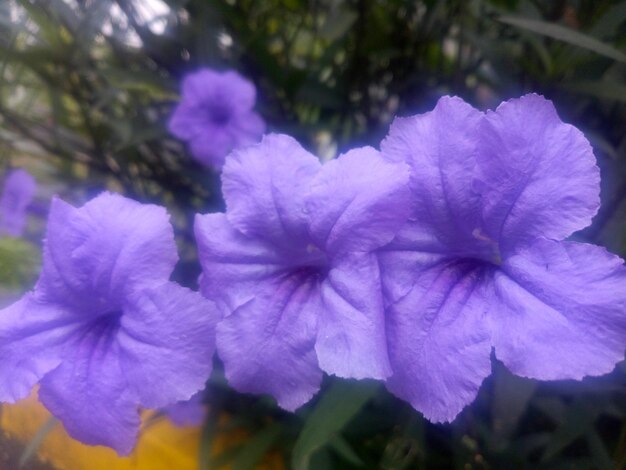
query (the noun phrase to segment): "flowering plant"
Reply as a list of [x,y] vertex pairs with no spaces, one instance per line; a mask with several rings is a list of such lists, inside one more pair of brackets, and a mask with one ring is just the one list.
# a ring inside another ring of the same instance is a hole
[[380,151],[359,147],[323,165],[289,136],[269,134],[259,144],[235,151],[227,158],[222,177],[227,213],[196,216],[196,234],[203,273],[200,284],[203,297],[168,281],[177,256],[165,210],[105,192],[78,209],[54,198],[50,212],[41,275],[33,291],[0,313],[0,399],[11,402],[24,397],[40,381],[40,399],[64,424],[70,434],[87,443],[108,445],[125,454],[133,448],[138,426],[137,406],[165,407],[198,395],[210,372],[215,341],[230,385],[245,393],[270,393],[287,411],[301,407],[319,390],[323,372],[345,378],[384,380],[388,388],[434,421],[450,421],[474,398],[482,381],[489,374],[491,349],[513,373],[545,380],[576,378],[610,372],[626,351],[626,270],[621,259],[596,246],[560,240],[588,224],[598,207],[599,173],[588,142],[577,129],[560,121],[551,103],[534,94],[501,104],[495,112],[481,113],[458,98],[443,97],[432,112],[395,121]]
[[[624,139],[622,1],[610,0],[544,3],[521,0],[382,2],[171,1],[47,2],[12,0],[0,3],[0,322],[0,398],[3,404],[2,433],[17,438],[4,424],[28,403],[19,399],[32,391],[58,419],[39,454],[65,430],[84,442],[112,447],[83,451],[125,455],[138,443],[128,465],[140,459],[155,425],[201,423],[202,429],[180,428],[192,453],[198,446],[200,469],[229,464],[241,469],[281,460],[296,469],[503,468],[620,468],[626,460],[626,382],[624,354]],[[37,178],[36,202],[26,177],[10,189],[14,170],[25,169]],[[0,452],[0,467],[17,468],[17,459]],[[31,452],[51,424],[43,427],[25,453]],[[224,432],[239,436],[224,448]],[[149,19],[145,3],[159,10]]]

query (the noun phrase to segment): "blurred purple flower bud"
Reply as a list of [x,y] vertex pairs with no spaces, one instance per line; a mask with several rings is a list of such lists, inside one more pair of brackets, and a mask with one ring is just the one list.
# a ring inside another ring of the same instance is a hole
[[256,99],[256,90],[253,84],[234,71],[220,72],[206,68],[185,76],[182,86],[182,96],[169,121],[169,130],[175,136],[187,142],[192,156],[205,165],[217,168],[221,168],[227,155],[236,148],[258,142],[265,129],[265,123],[253,109]]
[[27,210],[33,199],[36,191],[36,183],[34,178],[26,171],[22,169],[16,169],[8,172],[5,177],[4,184],[0,198],[0,235],[5,234],[16,237],[21,236],[25,226]]

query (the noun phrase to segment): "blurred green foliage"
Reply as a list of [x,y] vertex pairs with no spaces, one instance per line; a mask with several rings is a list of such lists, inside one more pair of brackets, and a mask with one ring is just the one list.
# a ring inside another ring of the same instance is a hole
[[33,274],[39,265],[39,253],[36,247],[29,243],[18,238],[4,237],[0,237],[0,269],[0,296],[4,290],[14,289],[22,286],[33,280]]
[[[626,0],[212,0],[6,0],[0,3],[0,168],[21,164],[34,172],[43,186],[39,196],[42,205],[53,192],[76,203],[105,188],[168,206],[175,223],[182,259],[176,274],[178,280],[192,287],[199,272],[191,230],[194,213],[222,209],[218,174],[199,166],[188,156],[183,145],[167,135],[165,124],[178,95],[181,76],[199,67],[234,68],[254,80],[259,89],[259,109],[272,130],[290,134],[325,159],[354,145],[378,145],[393,116],[427,111],[442,94],[456,94],[482,109],[532,90],[553,99],[563,119],[580,127],[592,142],[603,176],[603,207],[591,227],[576,237],[604,244],[624,257],[626,244]],[[381,385],[327,380],[319,396],[295,415],[282,412],[266,397],[243,396],[227,388],[218,368],[208,387],[212,413],[205,427],[201,467],[231,462],[236,470],[253,468],[266,452],[278,449],[296,469],[523,468],[623,468],[626,463],[626,369],[622,363],[610,376],[578,382],[540,383],[512,376],[494,359],[494,374],[484,384],[478,399],[451,425],[431,425],[409,406],[388,394]],[[0,247],[0,285],[28,287],[37,261],[27,243],[4,239]],[[254,437],[213,459],[207,451],[223,411],[234,417],[228,425],[246,426]],[[41,238],[42,221],[27,235],[31,243]]]

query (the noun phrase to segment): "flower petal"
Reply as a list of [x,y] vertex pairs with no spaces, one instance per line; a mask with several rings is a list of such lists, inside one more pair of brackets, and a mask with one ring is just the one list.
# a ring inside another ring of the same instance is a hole
[[590,145],[581,132],[573,126],[564,123],[560,120],[552,103],[540,96],[532,94],[501,104],[495,112],[488,112],[481,128],[478,163],[477,188],[482,193],[484,218],[487,225],[485,235],[494,240],[500,240],[504,251],[522,243],[528,243],[538,236],[557,239],[562,239],[587,226],[599,208],[599,171]]
[[74,208],[57,198],[53,199],[48,221],[47,236],[44,246],[44,256],[42,273],[36,288],[46,299],[56,301],[62,305],[80,306],[94,314],[116,309],[127,290],[156,281],[161,282],[169,277],[177,260],[177,252],[172,229],[165,208],[152,205],[145,205],[111,193],[103,193],[80,208]]
[[64,355],[66,341],[80,326],[81,317],[71,311],[41,301],[32,294],[28,294],[14,304],[0,311],[0,402],[14,402],[27,396],[31,392],[32,388],[45,374],[59,365]]
[[3,190],[0,199],[0,235],[3,233],[16,237],[21,235],[23,231],[26,219],[26,210],[33,200],[36,190],[36,183],[33,177],[27,171],[20,169],[9,171],[5,178]]
[[197,293],[169,281],[164,284],[143,289],[127,299],[117,339],[120,346],[122,368],[129,385],[140,399],[140,403],[147,408],[157,408],[189,398],[203,387],[212,370],[212,358],[215,348],[215,328],[218,318],[217,307]]
[[413,248],[421,251],[472,254],[483,251],[482,243],[473,235],[481,226],[480,200],[472,187],[472,174],[476,161],[476,143],[478,139],[478,125],[483,115],[458,97],[442,97],[432,112],[405,118],[395,119],[386,138],[381,144],[381,153],[391,161],[406,162],[411,168],[410,184],[413,202],[411,221],[407,230],[419,233],[419,237],[413,237],[415,242]]
[[210,167],[221,168],[225,161],[226,156],[231,152],[236,145],[233,137],[228,129],[207,125],[203,131],[189,140],[189,149],[192,155],[196,160],[205,165]]
[[[426,271],[449,258],[443,254],[414,251],[409,248],[405,249],[401,243],[397,243],[397,239],[390,244],[384,247],[376,252],[379,260],[384,299],[386,306],[396,302],[408,294],[419,281],[420,277],[416,274]],[[410,239],[409,243],[414,242]],[[413,233],[420,233],[416,231]]]
[[624,358],[626,346],[626,270],[621,259],[600,247],[580,243],[539,240],[526,250],[506,260],[502,271],[495,276],[496,295],[500,305],[493,310],[493,343],[497,356],[515,374],[544,380],[579,379],[587,375],[600,375],[611,371],[616,363]]
[[390,242],[409,216],[411,196],[408,185],[409,174],[408,167],[402,163],[391,163],[382,158],[377,150],[368,147],[352,150],[336,159],[326,163],[312,182],[306,201],[306,207],[311,219],[311,233],[318,246],[324,247],[329,254],[340,251],[369,251]]
[[219,324],[217,330],[217,342],[219,354],[224,363],[226,376],[230,384],[241,392],[261,394],[270,393],[282,408],[292,411],[307,402],[319,389],[322,377],[314,351],[317,318],[320,310],[319,288],[316,279],[305,272],[296,272],[259,283],[257,296],[241,306]]
[[183,79],[181,88],[183,99],[192,103],[206,99],[207,96],[211,96],[210,94],[216,83],[221,83],[221,73],[217,71],[208,68],[204,68],[195,72],[187,74]]
[[256,100],[256,89],[253,83],[233,70],[222,73],[222,80],[225,85],[224,96],[229,97],[233,103],[233,107],[240,111],[244,111],[252,109],[254,107]]
[[[113,448],[121,455],[129,454],[137,439],[140,421],[137,405],[137,398],[128,387],[119,362],[119,350],[115,342],[110,338],[86,331],[77,341],[75,351],[61,365],[49,373],[42,379],[39,394],[40,400],[52,414],[61,420],[69,435],[82,442],[91,445],[105,445]],[[92,332],[101,333],[97,327]]]
[[373,253],[346,256],[332,269],[321,285],[322,302],[324,307],[319,313],[317,341],[315,347],[320,367],[328,373],[347,378],[369,378],[382,379],[388,377],[391,373],[387,351],[382,293],[378,260]]
[[236,116],[230,124],[232,127],[231,131],[235,137],[237,142],[237,146],[248,145],[259,142],[262,135],[265,131],[266,125],[264,121],[258,113],[251,111],[246,113]]
[[234,227],[246,234],[268,240],[278,245],[302,245],[307,236],[307,219],[304,210],[304,190],[320,168],[320,163],[315,157],[303,149],[298,142],[286,135],[270,134],[265,136],[260,144],[234,151],[227,159],[222,176],[223,191],[227,207],[227,217]]
[[473,401],[482,382],[490,373],[490,353],[491,347],[485,315],[491,304],[490,269],[473,261],[442,261],[415,274],[416,281],[412,289],[403,297],[388,307],[387,328],[389,352],[393,374],[387,381],[387,388],[397,396],[408,401],[428,419],[434,422],[447,422],[453,420],[464,407]]
[[204,403],[204,396],[202,392],[198,392],[192,396],[189,400],[181,401],[170,406],[169,406],[164,410],[169,418],[175,425],[180,427],[187,426],[201,426],[206,418],[207,408]]
[[183,79],[182,87],[183,101],[193,104],[199,102],[209,102],[218,100],[226,104],[239,112],[250,110],[254,106],[256,99],[256,90],[253,84],[235,71],[220,72],[205,68],[188,75]]
[[288,253],[281,254],[279,250],[264,241],[246,236],[232,227],[225,214],[217,214],[197,215],[195,221],[195,234],[203,273],[200,279],[200,287],[203,295],[217,303],[227,314],[254,297],[259,283],[286,269],[293,255]]
[[206,119],[202,117],[202,111],[198,105],[187,103],[180,103],[174,110],[168,122],[168,128],[169,132],[180,139],[189,140],[206,132],[208,123]]

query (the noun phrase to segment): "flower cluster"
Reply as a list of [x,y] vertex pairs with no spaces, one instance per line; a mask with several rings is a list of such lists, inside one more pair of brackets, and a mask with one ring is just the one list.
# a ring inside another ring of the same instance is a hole
[[231,384],[240,391],[272,394],[283,408],[294,409],[306,402],[319,387],[322,371],[342,377],[384,379],[388,389],[436,422],[451,421],[474,397],[491,368],[491,350],[513,373],[542,380],[573,379],[608,373],[623,356],[626,345],[626,270],[621,259],[598,246],[561,240],[588,225],[599,207],[599,173],[590,145],[579,130],[560,121],[552,104],[537,94],[502,103],[495,112],[482,113],[458,98],[443,97],[432,112],[395,121],[379,152],[369,148],[356,149],[323,166],[291,139],[270,134],[257,146],[234,152],[227,161],[222,177],[227,213],[197,216],[196,233],[203,273],[201,293],[217,302],[225,318],[217,327],[217,347]]
[[77,209],[55,198],[50,212],[42,273],[34,291],[0,313],[0,401],[14,401],[28,394],[35,383],[40,383],[40,399],[63,422],[70,433],[86,443],[110,445],[123,454],[131,450],[138,427],[137,407],[167,407],[175,415],[181,405],[195,418],[202,413],[200,390],[211,371],[211,357],[216,346],[230,384],[240,392],[272,394],[283,409],[296,410],[318,391],[324,373],[351,378],[383,379],[389,391],[408,401],[433,422],[451,421],[473,398],[490,369],[492,351],[513,373],[542,380],[573,379],[608,373],[623,356],[626,345],[626,270],[621,259],[598,246],[563,240],[588,225],[599,207],[599,172],[589,143],[577,129],[561,121],[551,103],[538,95],[528,95],[483,114],[458,98],[443,97],[431,113],[395,120],[379,151],[369,147],[354,149],[323,165],[289,136],[269,134],[258,144],[237,149],[227,157],[222,175],[226,212],[196,216],[195,231],[201,266],[200,295],[168,281],[177,257],[166,210],[105,193]]

